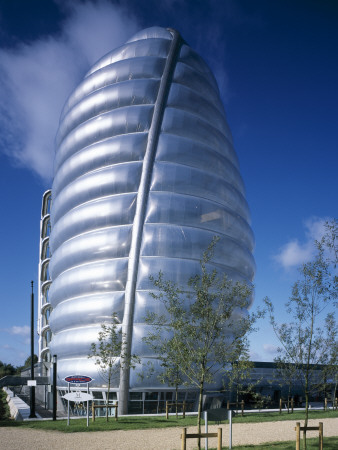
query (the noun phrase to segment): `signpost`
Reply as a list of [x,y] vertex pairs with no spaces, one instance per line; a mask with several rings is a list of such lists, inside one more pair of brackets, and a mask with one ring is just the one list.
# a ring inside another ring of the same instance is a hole
[[[70,416],[70,411],[69,402],[72,401],[76,403],[81,403],[87,401],[87,428],[89,425],[89,401],[93,400],[93,396],[89,392],[89,383],[93,380],[91,377],[83,375],[71,375],[64,378],[64,380],[68,383],[68,393],[62,397],[68,401],[68,419],[67,423],[69,426]],[[87,386],[87,393],[83,392],[79,390],[70,392],[70,387],[71,383],[77,387],[79,387],[84,384],[88,385]]]

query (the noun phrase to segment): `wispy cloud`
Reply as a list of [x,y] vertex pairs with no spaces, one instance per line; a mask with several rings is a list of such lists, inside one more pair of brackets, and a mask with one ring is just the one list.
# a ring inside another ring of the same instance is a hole
[[0,76],[2,81],[0,85],[0,148],[18,164],[33,170],[42,178],[49,181],[52,176],[54,153],[54,140],[62,107],[68,96],[94,62],[109,51],[125,42],[138,28],[136,21],[122,8],[103,0],[96,2],[89,1],[80,3],[66,2],[59,2],[68,14],[61,31],[58,35],[45,36],[38,40],[28,43],[23,43],[12,49],[0,49]]
[[277,352],[278,347],[274,345],[270,344],[264,344],[263,347],[264,351],[269,354],[271,355],[275,355]]
[[280,248],[277,254],[273,257],[275,261],[285,269],[293,268],[309,261],[313,257],[315,250],[314,242],[321,239],[325,231],[325,222],[329,219],[325,218],[311,218],[304,222],[305,233],[305,237],[303,241],[299,241],[298,239],[292,239]]
[[26,325],[24,326],[13,326],[10,328],[8,330],[9,333],[15,335],[20,335],[25,337],[29,335],[30,333],[30,327]]

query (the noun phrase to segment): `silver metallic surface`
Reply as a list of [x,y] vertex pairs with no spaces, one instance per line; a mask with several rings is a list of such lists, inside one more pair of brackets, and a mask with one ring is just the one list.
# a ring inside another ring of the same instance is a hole
[[91,342],[96,339],[101,324],[115,312],[128,339],[127,349],[143,358],[137,370],[122,373],[121,379],[114,382],[116,390],[120,385],[120,399],[125,402],[128,389],[155,389],[160,386],[156,379],[138,378],[136,373],[149,358],[156,359],[142,341],[147,332],[145,317],[148,310],[158,311],[159,305],[148,295],[153,289],[148,275],[156,276],[161,269],[167,278],[184,285],[199,269],[199,259],[215,234],[221,237],[212,266],[235,280],[253,281],[255,266],[252,253],[254,241],[249,223],[250,217],[238,163],[215,79],[202,59],[184,43],[176,32],[155,27],[140,32],[124,45],[105,56],[92,68],[67,102],[61,116],[55,161],[55,176],[52,190],[53,202],[51,212],[52,231],[50,236],[51,256],[49,266],[52,282],[49,292],[49,301],[53,309],[49,321],[52,334],[50,351],[58,356],[58,372],[60,380],[70,374],[78,373],[95,378],[94,385],[103,386],[92,360],[87,358]]

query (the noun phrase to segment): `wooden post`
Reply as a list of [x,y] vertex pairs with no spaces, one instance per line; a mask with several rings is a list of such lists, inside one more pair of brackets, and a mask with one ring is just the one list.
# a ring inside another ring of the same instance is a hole
[[115,420],[118,421],[118,405],[116,402],[115,411]]
[[279,412],[281,415],[282,409],[282,398],[280,398],[279,407]]
[[242,400],[241,403],[241,414],[243,417],[244,413],[244,400]]
[[92,403],[92,422],[95,422],[95,411],[94,400]]
[[296,450],[300,450],[300,422],[297,422],[296,425]]
[[186,402],[184,399],[183,404],[183,418],[185,418],[186,406]]
[[182,437],[181,435],[182,440],[182,444],[181,448],[182,450],[186,450],[186,440],[187,428],[185,428],[187,427],[183,428],[182,433]]
[[323,423],[321,422],[319,422],[319,450],[323,450]]
[[222,450],[222,428],[218,428],[218,434],[217,432],[218,441],[218,445],[217,450]]
[[324,403],[324,411],[328,410],[327,409],[327,398],[325,398]]
[[169,410],[168,401],[166,401],[166,418],[168,421],[169,417]]

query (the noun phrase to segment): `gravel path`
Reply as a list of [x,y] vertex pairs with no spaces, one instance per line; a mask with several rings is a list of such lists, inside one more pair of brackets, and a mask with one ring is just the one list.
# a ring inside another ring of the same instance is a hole
[[[59,432],[6,427],[8,428],[0,428],[0,448],[8,450],[76,450],[80,449],[89,450],[109,450],[113,449],[124,450],[179,450],[181,446],[180,436],[181,428],[152,429],[144,430],[97,432],[84,432],[67,434]],[[233,424],[233,445],[257,444],[272,441],[295,440],[295,421],[284,421],[249,424]],[[338,418],[322,419],[324,430],[324,444],[326,436],[338,436]],[[229,445],[228,425],[221,425],[223,434],[223,446]],[[187,444],[187,449],[196,448],[196,439],[188,439]],[[216,439],[209,439],[209,447],[216,447]],[[218,425],[209,426],[209,432],[217,431]],[[308,437],[317,437],[319,432],[308,432]],[[196,427],[189,427],[188,432],[196,432]],[[319,421],[310,421],[310,425],[317,426]]]

